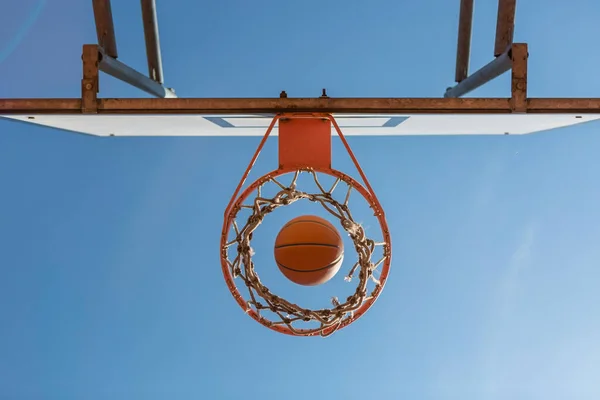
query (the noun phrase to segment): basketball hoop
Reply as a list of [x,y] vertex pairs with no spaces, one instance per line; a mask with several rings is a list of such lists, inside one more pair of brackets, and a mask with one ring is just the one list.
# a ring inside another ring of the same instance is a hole
[[[233,195],[226,209],[221,239],[221,263],[224,276],[231,293],[244,311],[257,321],[269,328],[282,333],[299,336],[329,335],[355,321],[369,309],[381,293],[388,275],[391,261],[391,239],[382,207],[334,118],[327,114],[282,114],[274,117]],[[340,220],[341,227],[350,235],[359,258],[345,278],[348,282],[358,270],[358,282],[356,290],[344,303],[332,298],[333,308],[311,310],[291,302],[273,293],[263,284],[254,268],[251,243],[253,233],[267,215],[280,207],[289,205],[300,200],[307,200],[322,205],[326,211]],[[279,168],[259,178],[239,194],[246,179],[277,122],[279,122]],[[360,193],[372,210],[380,226],[383,241],[377,242],[367,237],[362,226],[353,219],[348,204],[352,190]],[[364,186],[350,176],[331,168],[331,140],[332,124],[364,182]],[[303,173],[310,173],[318,190],[314,193],[302,192],[297,186],[298,176]],[[318,173],[335,177],[335,182],[329,189],[325,189],[319,180]],[[267,184],[275,184],[278,190],[274,197],[263,197],[263,187]],[[242,209],[249,209],[252,213],[241,227],[237,220],[238,214]],[[334,195],[341,182],[347,186],[342,199],[337,199]],[[383,246],[383,256],[377,260],[371,260],[376,246]],[[317,322],[318,326],[306,328],[297,325]],[[292,176],[288,185],[281,181],[284,175]],[[256,196],[249,205],[244,203],[255,191]],[[374,283],[374,289],[370,293],[367,287],[369,282]],[[267,318],[263,311],[270,311],[275,318]],[[248,292],[248,298],[242,297],[242,292]],[[229,255],[232,249],[236,250],[234,255]],[[377,270],[379,277],[373,275]],[[233,239],[228,238],[233,232]],[[241,289],[235,282],[240,282]]]

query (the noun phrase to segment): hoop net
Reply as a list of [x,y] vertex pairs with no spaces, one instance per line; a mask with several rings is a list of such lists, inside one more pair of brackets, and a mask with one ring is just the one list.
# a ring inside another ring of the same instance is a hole
[[[391,240],[383,212],[374,194],[351,177],[331,168],[310,168],[287,169],[282,167],[260,178],[252,184],[235,200],[235,195],[226,213],[221,242],[221,255],[223,272],[228,286],[238,303],[250,316],[264,325],[279,332],[299,336],[329,335],[353,322],[368,310],[380,294],[388,275],[391,258]],[[254,253],[251,243],[254,233],[267,215],[281,207],[290,205],[300,200],[304,200],[321,205],[331,215],[338,219],[352,241],[357,254],[357,261],[352,265],[344,279],[348,282],[357,276],[356,291],[342,302],[336,297],[331,298],[332,308],[308,309],[275,294],[261,282],[252,258]],[[356,222],[352,215],[348,204],[352,193],[359,191],[371,208],[381,227],[382,242],[368,238],[362,225]],[[317,189],[312,193],[300,190],[297,179],[303,173],[310,174]],[[335,177],[333,185],[326,190],[319,179],[318,172]],[[271,197],[263,196],[267,184],[275,185],[276,193]],[[293,176],[287,185],[279,178],[284,175]],[[382,247],[381,255],[374,259],[375,248]],[[247,172],[251,167],[264,143],[263,140]],[[239,213],[245,209],[251,214],[246,218]],[[272,123],[265,139],[273,128]],[[349,152],[345,139],[340,135]]]

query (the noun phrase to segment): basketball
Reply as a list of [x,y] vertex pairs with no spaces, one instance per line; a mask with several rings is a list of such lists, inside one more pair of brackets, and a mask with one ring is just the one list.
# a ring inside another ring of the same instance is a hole
[[343,241],[338,231],[333,224],[320,217],[312,215],[305,215],[293,219],[283,226],[276,238],[274,252],[276,263],[282,273],[291,281],[299,285],[310,286],[322,284],[333,278],[340,268],[343,260]]

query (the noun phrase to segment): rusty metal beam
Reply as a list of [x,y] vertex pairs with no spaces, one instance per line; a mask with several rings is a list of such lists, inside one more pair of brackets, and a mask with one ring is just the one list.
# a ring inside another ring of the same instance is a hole
[[161,84],[164,82],[160,46],[158,27],[155,0],[141,0],[143,24],[144,30],[149,75],[151,79]]
[[82,99],[76,98],[56,98],[34,99],[25,99],[0,99],[0,115],[31,114],[80,114],[82,107]]
[[84,45],[82,54],[83,74],[81,85],[82,100],[81,107],[83,113],[95,113],[97,109],[97,96],[99,89],[99,45]]
[[[505,114],[514,112],[510,98],[326,98],[176,98],[172,99],[150,98],[130,98],[126,99],[97,99],[97,114],[104,114],[271,114],[283,112],[302,112],[404,114],[467,114],[498,113]],[[0,99],[0,115],[37,114],[82,114],[82,99]],[[526,112],[551,114],[566,113],[585,114],[600,113],[600,98],[528,98],[526,102]]]
[[560,114],[560,113],[571,114],[587,114],[600,113],[600,98],[529,98],[527,101],[527,113]]
[[[380,113],[384,114],[409,113],[510,113],[510,98],[486,99],[449,99],[427,98],[230,98],[173,98],[169,99],[153,98],[121,98],[119,99],[98,99],[97,113],[120,114],[271,114],[285,112],[369,113]],[[0,114],[79,114],[81,103],[79,99],[0,99]]]
[[118,55],[113,20],[110,0],[92,0],[98,41],[98,44],[103,48],[105,53],[111,57],[117,59]]
[[496,32],[494,54],[497,57],[504,53],[513,43],[516,6],[516,0],[499,0],[498,5],[498,10]]
[[514,112],[527,112],[527,81],[528,59],[528,48],[527,44],[513,44],[511,47],[510,54],[512,62],[511,91],[511,106]]
[[173,101],[154,101],[159,99],[151,99],[146,103],[140,103],[135,100],[107,100],[103,102],[102,107],[103,112],[118,112],[123,108],[136,112],[147,113],[159,112],[169,114],[173,113],[242,114],[247,113],[272,114],[284,112],[315,112],[338,113],[385,113],[389,114],[400,113],[446,113],[481,112],[497,113],[506,112],[509,107],[509,99],[461,99],[457,101],[448,101],[444,99],[430,98],[275,98],[240,98],[220,99],[173,99]]
[[455,81],[460,82],[467,78],[468,76],[472,30],[473,14],[473,4],[474,0],[461,0],[458,33]]

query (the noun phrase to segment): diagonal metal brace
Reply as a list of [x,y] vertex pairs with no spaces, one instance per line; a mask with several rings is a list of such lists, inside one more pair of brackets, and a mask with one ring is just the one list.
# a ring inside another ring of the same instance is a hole
[[160,98],[176,98],[177,96],[173,90],[162,85],[123,63],[111,57],[104,53],[99,48],[100,52],[99,67],[101,71],[110,75],[122,81],[138,88],[148,93]]

